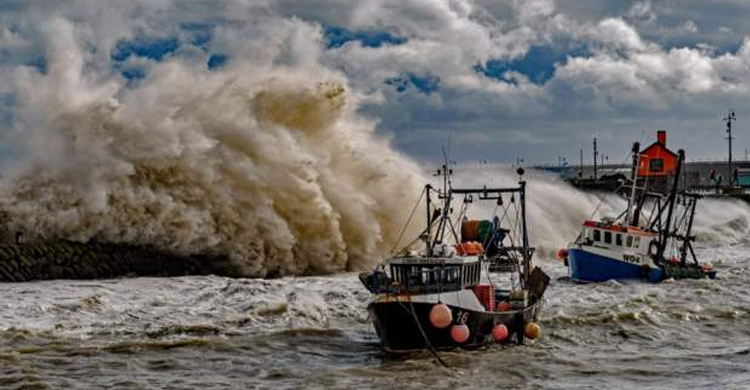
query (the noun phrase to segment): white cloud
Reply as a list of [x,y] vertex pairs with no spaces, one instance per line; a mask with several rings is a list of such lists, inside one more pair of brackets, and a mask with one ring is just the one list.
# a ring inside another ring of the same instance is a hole
[[[225,72],[265,72],[278,66],[300,67],[310,63],[313,76],[328,73],[346,78],[354,93],[368,103],[368,113],[376,113],[383,132],[399,134],[414,124],[408,121],[430,121],[430,111],[441,125],[493,127],[492,132],[502,132],[504,121],[551,119],[582,107],[595,107],[588,115],[609,116],[654,116],[667,111],[679,116],[686,105],[698,104],[711,109],[724,105],[724,92],[734,98],[748,90],[748,60],[743,50],[726,54],[722,41],[700,28],[712,17],[705,3],[690,0],[677,8],[672,2],[659,0],[576,2],[545,0],[524,1],[392,0],[354,1],[330,0],[270,0],[214,2],[138,1],[123,3],[93,3],[81,0],[42,7],[33,4],[0,16],[0,47],[16,52],[9,61],[17,63],[32,62],[26,53],[46,47],[40,27],[59,17],[75,26],[75,40],[92,49],[83,56],[86,66],[98,71],[87,76],[122,83],[117,70],[112,70],[110,54],[119,39],[141,36],[184,36],[179,23],[205,23],[216,26],[207,50],[231,55]],[[545,85],[535,85],[522,73],[507,72],[513,83],[489,79],[473,69],[491,59],[522,59],[532,46],[548,47],[561,52],[575,48],[586,56],[565,62],[559,56],[555,76]],[[324,50],[322,25],[340,26],[357,31],[386,31],[408,39],[405,44],[370,48],[353,41],[335,50]],[[439,92],[427,97],[411,89],[400,95],[383,80],[406,73],[439,77]],[[181,48],[175,55],[196,68],[204,68],[208,53],[196,48]],[[160,69],[156,61],[131,57],[126,64],[144,68],[149,76]],[[740,25],[729,19],[725,31],[743,31]],[[745,7],[742,2],[722,2],[716,7]],[[0,89],[7,90],[12,81],[3,76]],[[562,121],[558,131],[572,131],[580,125],[566,127]],[[426,131],[409,135],[430,140]],[[679,43],[693,36],[690,46]],[[700,109],[686,115],[702,115]]]

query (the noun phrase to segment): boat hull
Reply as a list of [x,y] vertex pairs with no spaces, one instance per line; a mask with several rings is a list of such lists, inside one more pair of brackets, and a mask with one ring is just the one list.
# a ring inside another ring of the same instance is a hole
[[647,280],[653,282],[657,282],[663,279],[663,274],[661,269],[642,264],[636,264],[602,255],[581,249],[577,248],[568,248],[567,257],[570,278],[577,281],[592,282],[601,282],[609,280],[621,280],[636,279]]
[[432,326],[429,320],[429,312],[435,304],[430,302],[414,302],[403,295],[373,302],[367,306],[383,350],[388,353],[406,353],[419,351],[431,347],[441,350],[460,347],[471,349],[493,343],[492,330],[496,324],[503,324],[509,329],[509,337],[504,341],[509,342],[523,343],[525,323],[538,320],[541,310],[541,303],[537,302],[524,309],[504,312],[491,312],[469,309],[453,305],[448,305],[452,312],[454,323],[458,321],[467,325],[470,331],[469,339],[463,343],[457,343],[452,340],[450,333],[451,325],[441,330]]

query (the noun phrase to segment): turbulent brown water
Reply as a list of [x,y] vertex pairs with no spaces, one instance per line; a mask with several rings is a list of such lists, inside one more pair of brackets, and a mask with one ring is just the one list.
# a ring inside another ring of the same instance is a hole
[[739,213],[745,206],[720,202],[698,211],[703,217],[716,206],[715,215],[736,207],[715,225],[702,223],[699,256],[714,263],[719,272],[720,280],[686,280],[653,284],[613,282],[583,286],[556,279],[566,272],[555,260],[543,259],[539,261],[555,279],[547,293],[541,339],[527,346],[491,347],[477,351],[455,351],[440,354],[451,368],[440,367],[428,354],[399,360],[382,355],[365,310],[368,295],[352,273],[323,277],[285,278],[272,280],[211,277],[145,278],[92,281],[52,281],[3,285],[0,306],[0,388],[185,388],[225,389],[266,388],[428,388],[619,389],[701,389],[705,388],[740,389],[750,387],[750,303],[746,288],[750,275],[750,241],[745,238],[748,220]]

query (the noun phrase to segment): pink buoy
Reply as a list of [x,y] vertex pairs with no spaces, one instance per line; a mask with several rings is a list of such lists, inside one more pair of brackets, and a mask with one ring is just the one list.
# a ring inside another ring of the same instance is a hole
[[508,338],[509,333],[508,328],[503,324],[498,324],[493,327],[492,331],[492,335],[495,342],[501,342]]
[[468,326],[464,324],[456,324],[452,326],[450,333],[452,340],[457,343],[461,344],[467,341],[470,335],[470,332]]
[[440,303],[433,306],[430,311],[429,316],[429,320],[432,326],[439,329],[443,329],[447,327],[451,324],[452,320],[452,313],[449,307],[444,304]]

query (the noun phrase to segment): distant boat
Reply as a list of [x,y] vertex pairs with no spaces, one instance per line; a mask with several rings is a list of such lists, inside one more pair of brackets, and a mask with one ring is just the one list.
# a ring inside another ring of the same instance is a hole
[[[670,278],[678,279],[691,278],[715,278],[717,272],[709,266],[699,264],[691,244],[695,237],[691,234],[696,205],[701,196],[685,192],[678,192],[680,173],[684,163],[684,151],[679,150],[675,177],[670,194],[652,193],[632,185],[627,209],[616,218],[604,218],[598,221],[586,220],[577,239],[559,252],[559,256],[568,267],[571,280],[587,282],[600,282],[610,280],[640,279],[655,282]],[[632,183],[636,183],[640,155],[638,142],[633,147],[633,170]],[[649,218],[642,217],[644,207],[651,207]]]
[[[383,350],[389,353],[405,353],[427,349],[474,348],[493,343],[514,342],[523,343],[525,338],[537,338],[540,331],[537,321],[542,308],[542,298],[550,278],[538,267],[531,268],[534,249],[529,246],[526,222],[526,183],[521,180],[516,188],[453,188],[450,184],[450,168],[443,166],[444,189],[436,190],[429,185],[425,187],[428,220],[426,229],[420,237],[425,244],[425,252],[416,254],[405,252],[387,259],[373,271],[360,274],[360,280],[372,294],[368,309]],[[467,220],[465,210],[475,202],[493,202],[503,215],[495,215],[485,220]],[[450,216],[454,199],[457,195],[463,197],[464,202],[457,220],[460,224],[460,234]],[[435,194],[441,201],[435,208],[431,199]]]

